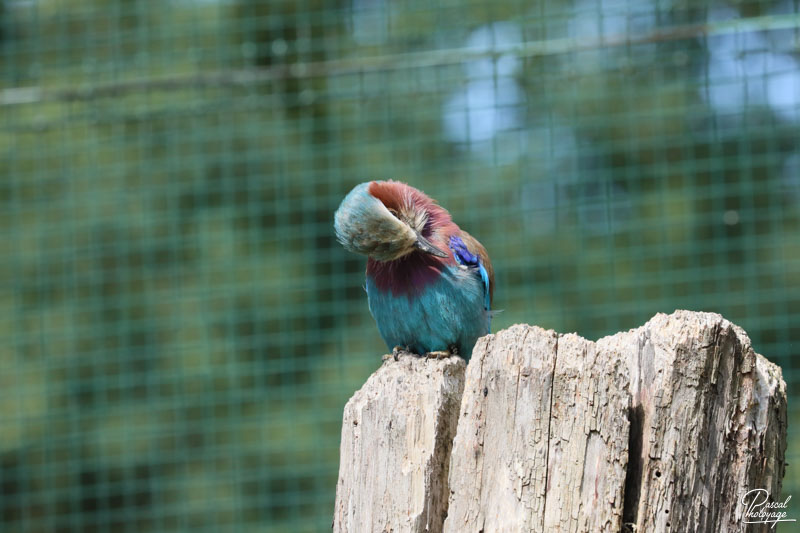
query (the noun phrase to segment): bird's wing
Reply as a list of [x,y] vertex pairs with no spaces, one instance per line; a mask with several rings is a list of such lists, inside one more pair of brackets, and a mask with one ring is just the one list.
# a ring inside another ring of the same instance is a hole
[[477,267],[484,285],[485,299],[485,306],[487,310],[491,310],[491,304],[493,299],[494,281],[494,274],[490,259],[484,247],[476,239],[466,232],[462,230],[459,235],[455,237],[466,247],[468,254],[459,253],[458,242],[454,248],[453,238],[451,238],[451,249],[453,249],[456,260],[462,263]]

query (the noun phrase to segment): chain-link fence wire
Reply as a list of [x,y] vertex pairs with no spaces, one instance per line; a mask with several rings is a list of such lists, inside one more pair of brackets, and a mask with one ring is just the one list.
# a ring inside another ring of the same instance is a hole
[[385,349],[367,309],[363,285],[364,259],[346,253],[332,238],[332,213],[352,185],[372,179],[400,178],[436,197],[490,251],[497,275],[495,330],[520,321],[594,338],[641,325],[654,314],[681,308],[716,311],[746,329],[756,350],[782,366],[791,394],[787,494],[800,491],[800,411],[793,400],[800,390],[800,144],[800,7],[797,0],[700,3],[646,0],[590,0],[462,2],[171,0],[5,0],[0,5],[0,491],[2,531],[323,531],[331,526],[342,406],[378,364]]

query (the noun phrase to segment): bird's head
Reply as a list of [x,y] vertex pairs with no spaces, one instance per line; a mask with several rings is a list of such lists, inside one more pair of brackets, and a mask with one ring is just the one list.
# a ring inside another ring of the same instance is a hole
[[335,230],[338,239],[347,250],[366,255],[378,261],[392,261],[415,252],[420,252],[443,258],[449,256],[436,242],[440,240],[439,230],[452,222],[447,211],[419,190],[400,182],[392,181],[373,181],[358,185],[345,197],[335,214]]

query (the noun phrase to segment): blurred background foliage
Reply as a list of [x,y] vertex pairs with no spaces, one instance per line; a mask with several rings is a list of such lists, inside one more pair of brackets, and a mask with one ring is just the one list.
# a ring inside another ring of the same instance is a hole
[[800,145],[800,4],[795,0],[693,3],[682,0],[435,1],[343,0],[0,0],[0,465],[0,523],[3,531],[323,531],[330,527],[337,470],[341,410],[345,401],[378,365],[385,350],[368,311],[362,287],[364,259],[347,254],[332,238],[332,213],[354,184],[371,179],[401,178],[433,195],[489,249],[497,274],[495,329],[524,321],[593,339],[642,324],[656,313],[682,308],[719,312],[749,332],[756,350],[782,366],[790,391],[790,445],[784,494],[800,493],[800,372]]

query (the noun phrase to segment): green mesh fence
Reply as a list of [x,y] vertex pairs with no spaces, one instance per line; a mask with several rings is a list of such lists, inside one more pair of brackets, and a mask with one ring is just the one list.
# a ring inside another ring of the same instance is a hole
[[748,331],[756,350],[782,366],[790,391],[790,433],[785,494],[800,495],[800,326],[800,5],[797,0],[698,3],[675,0],[438,1],[50,0],[0,0],[0,530],[9,532],[126,531],[324,531],[331,527],[342,406],[379,363],[385,348],[369,315],[362,286],[364,259],[347,254],[332,238],[333,211],[353,185],[373,178],[402,178],[437,198],[490,251],[497,275],[495,330],[522,321],[594,338],[641,325],[657,312],[684,308],[719,312]]

